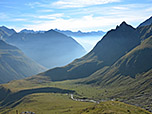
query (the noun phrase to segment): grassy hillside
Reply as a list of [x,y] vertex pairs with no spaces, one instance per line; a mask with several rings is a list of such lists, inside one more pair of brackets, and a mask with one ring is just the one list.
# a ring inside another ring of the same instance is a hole
[[20,112],[31,111],[36,113],[37,114],[76,114],[76,112],[83,109],[94,105],[93,103],[83,102],[78,102],[71,100],[67,94],[63,94],[55,93],[57,94],[51,93],[36,93],[38,94],[33,94],[26,96],[17,102],[16,103],[18,104],[11,107],[4,108],[0,110],[0,113],[7,114],[15,114],[16,110],[18,110]]
[[[147,108],[144,106],[149,106],[148,102],[150,103],[148,99],[152,98],[150,93],[148,97],[148,92],[146,88],[144,92],[145,93],[140,93],[141,95],[137,94],[133,94],[129,93],[129,95],[126,90],[131,87],[127,85],[128,88],[124,87],[105,87],[88,85],[82,84],[77,84],[82,80],[77,80],[58,82],[48,82],[47,79],[43,79],[43,82],[39,82],[40,80],[32,79],[27,78],[26,80],[21,80],[13,81],[7,84],[4,84],[2,89],[4,93],[8,93],[6,94],[10,95],[2,100],[1,99],[0,108],[1,106],[0,113],[10,111],[11,114],[16,112],[15,111],[15,110],[24,111],[31,111],[36,112],[39,114],[43,113],[44,114],[50,113],[52,114],[56,114],[54,113],[60,114],[61,112],[64,114],[79,114],[83,109],[87,110],[91,108],[88,107],[94,107],[95,105],[94,103],[84,102],[79,102],[73,101],[71,100],[69,95],[65,94],[64,93],[63,89],[67,91],[66,93],[70,92],[75,91],[74,96],[77,97],[82,98],[86,98],[98,100],[108,100],[108,101],[112,99],[115,100],[119,100],[124,102],[131,101],[127,103],[137,104],[142,107]],[[125,111],[129,110],[133,112],[130,107],[135,107],[137,112],[141,110],[142,109],[133,106],[127,107],[128,105],[124,104],[120,111]],[[51,90],[47,91],[40,88],[49,88],[47,87],[53,88],[51,87],[56,88],[55,91],[59,88],[61,89],[58,93],[53,92],[49,91]],[[111,106],[110,105],[112,111],[115,111],[120,109],[120,107],[116,104]],[[134,80],[136,86],[140,81]],[[141,102],[140,98],[141,99],[145,100],[141,106]],[[18,93],[21,97],[15,97]],[[102,104],[108,105],[104,102]],[[63,90],[63,93],[59,93]],[[107,112],[106,108],[104,111]],[[145,94],[144,98],[142,96]],[[149,92],[151,91],[149,88]],[[147,78],[148,80],[148,75]],[[42,91],[39,90],[41,89]],[[11,101],[14,100],[13,102]]]
[[[132,113],[130,114],[135,114],[135,112],[146,112],[146,111],[142,109],[135,106],[131,106],[123,103],[117,102],[112,103],[108,100],[117,100],[140,106],[146,108],[146,106],[151,106],[147,103],[152,103],[147,99],[151,99],[151,94],[147,94],[151,91],[149,87],[149,90],[144,88],[145,86],[140,89],[137,93],[141,91],[141,92],[140,94],[131,93],[131,92],[127,91],[126,90],[130,88],[129,83],[127,86],[117,87],[106,87],[89,85],[81,84],[77,84],[82,80],[77,80],[58,82],[48,82],[47,79],[43,79],[43,83],[38,82],[41,80],[32,79],[34,80],[27,78],[29,79],[23,80],[13,81],[7,84],[2,85],[5,88],[2,88],[5,93],[8,93],[9,96],[1,100],[0,107],[1,107],[0,112],[7,112],[8,114],[8,111],[12,114],[17,110],[19,110],[19,112],[26,111],[32,111],[41,114],[41,113],[46,114],[50,113],[53,114],[57,113],[58,114],[62,113],[65,114],[81,114],[90,112],[99,111],[108,113],[109,111],[114,112],[126,112],[126,114],[128,110]],[[93,99],[98,100],[106,100],[109,102],[101,102],[102,106],[87,102],[79,102],[71,100],[69,95],[66,94],[65,95],[63,89],[70,92],[75,91],[74,96],[74,97],[85,98]],[[47,87],[53,88],[51,87],[56,88],[55,91],[59,88],[61,89],[58,94],[53,92],[49,91],[44,90],[40,91],[41,88],[49,88]],[[134,85],[140,85],[140,79],[134,81]],[[18,94],[24,96],[20,97],[15,97],[13,98],[11,97]],[[142,78],[147,76],[147,80],[151,80],[149,79],[148,78],[148,73],[144,76],[139,78]],[[133,88],[132,92],[136,89],[138,88]],[[62,89],[63,93],[60,93]],[[103,107],[100,110],[99,107]],[[23,92],[25,94],[20,94]],[[91,109],[91,111],[86,111]],[[145,91],[140,90],[144,89]],[[34,91],[30,91],[33,89]],[[141,102],[141,98],[143,102]],[[147,114],[151,114],[149,113],[147,112]],[[150,71],[149,74],[151,74]],[[95,109],[94,111],[92,109]],[[9,91],[7,90],[10,89]],[[9,99],[11,100],[6,100]],[[11,101],[14,100],[13,102]]]
[[77,102],[70,99],[70,95],[67,93],[74,93],[74,90],[60,88],[58,88],[54,86],[48,85],[51,83],[41,83],[41,84],[35,81],[35,83],[27,79],[25,82],[25,80],[21,80],[13,81],[7,84],[4,84],[1,88],[0,92],[4,93],[2,94],[7,94],[7,96],[1,95],[0,106],[0,113],[3,114],[15,114],[15,111],[18,110],[19,112],[28,111],[36,112],[36,114],[49,114],[47,113],[56,114],[77,114],[78,111],[91,106],[94,106],[94,103],[84,102]]
[[107,97],[111,98],[111,99],[115,98],[119,98],[122,102],[123,101],[133,104],[138,104],[139,106],[143,106],[148,109],[152,110],[151,106],[152,106],[151,102],[152,96],[151,98],[152,91],[151,93],[150,88],[152,88],[152,81],[151,83],[152,77],[152,58],[151,60],[152,54],[152,37],[149,37],[138,46],[121,58],[114,64],[112,66],[101,69],[96,72],[89,77],[83,80],[82,79],[82,83],[100,86],[101,88],[105,88],[107,89],[106,91],[113,89],[112,94],[111,92],[107,92]]
[[139,32],[141,40],[142,40],[146,39],[152,35],[152,28],[151,30],[152,26],[152,17],[150,17],[150,18],[146,20],[138,26],[136,30]]
[[36,74],[45,70],[45,68],[35,62],[24,55],[19,49],[14,46],[8,44],[1,40],[0,41],[0,83],[5,83],[9,81],[23,78]]
[[141,40],[142,40],[146,39],[152,35],[152,31],[151,27],[152,29],[152,24],[150,25],[139,27],[138,26],[137,30],[140,34],[140,36]]
[[126,104],[121,102],[115,101],[110,101],[106,102],[103,102],[93,107],[91,107],[84,109],[78,113],[76,114],[151,114],[151,113],[142,109],[138,107]]

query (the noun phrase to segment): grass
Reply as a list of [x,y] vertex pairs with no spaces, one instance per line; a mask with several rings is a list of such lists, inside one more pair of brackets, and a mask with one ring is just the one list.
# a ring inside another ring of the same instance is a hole
[[106,101],[108,102],[103,102],[98,105],[97,105],[93,107],[91,107],[84,109],[77,114],[151,114],[151,113],[140,108],[135,106],[130,105],[117,101]]
[[47,93],[38,93],[36,94],[32,94],[25,97],[20,100],[21,102],[14,108],[9,108],[4,110],[1,114],[5,112],[8,114],[7,110],[8,112],[9,110],[9,114],[15,114],[16,110],[18,110],[20,112],[27,111],[31,111],[36,113],[37,114],[69,114],[76,114],[77,112],[78,111],[84,108],[86,108],[94,105],[94,103],[84,102],[77,102],[70,99],[69,100],[69,95],[67,94],[48,93]]
[[113,90],[113,88],[109,89],[111,88],[102,88],[98,86],[87,85],[83,84],[78,84],[76,83],[80,81],[78,80],[71,80],[55,82],[51,82],[41,83],[41,84],[37,81],[36,80],[32,81],[26,80],[20,80],[16,81],[13,81],[7,84],[2,85],[6,88],[12,89],[11,90],[12,92],[16,92],[22,90],[34,88],[50,87],[54,87],[64,89],[72,90],[76,91],[77,95],[79,95],[79,97],[84,97],[96,99],[106,99],[110,96],[115,93],[119,93],[117,92],[121,90],[124,88],[120,88],[116,90]]
[[[133,104],[144,104],[139,106],[141,106],[145,108],[150,105],[145,105],[146,102],[149,103],[149,99],[145,99],[148,92],[148,90],[144,91],[145,92],[144,94],[140,93],[136,94],[134,92],[130,93],[127,93],[128,89],[127,91],[126,85],[119,87],[108,87],[96,86],[78,83],[79,82],[83,81],[83,79],[79,80],[70,80],[64,81],[52,82],[48,81],[46,77],[44,76],[40,76],[36,78],[28,78],[24,80],[21,80],[13,81],[7,84],[3,84],[4,88],[9,88],[13,93],[22,90],[37,88],[48,87],[54,87],[64,89],[73,90],[77,93],[73,96],[76,97],[84,98],[84,97],[96,100],[104,100],[108,101],[114,98],[116,100],[122,101],[126,100]],[[43,112],[45,112],[41,114],[63,114],[73,114],[81,110],[81,109],[85,109],[89,107],[90,106],[92,107],[96,104],[92,103],[87,103],[72,101],[67,95],[63,94],[43,93],[39,93],[35,94],[31,94],[27,96],[23,97],[20,104],[17,105],[11,109],[11,113],[11,114],[15,113],[13,112],[17,109],[21,111],[25,111],[27,110],[32,111],[32,108],[36,113],[36,111]],[[132,86],[135,87],[139,84],[138,80],[137,76],[137,80],[133,79],[129,81],[135,81]],[[50,103],[52,103],[51,107],[56,106],[54,109],[50,108],[50,109],[45,105]],[[4,111],[10,110],[10,109],[11,108],[7,109],[2,110]],[[141,103],[140,101],[145,101],[145,102]],[[140,78],[144,78],[144,74],[143,77],[139,77]],[[131,87],[128,84],[127,87]],[[129,97],[133,99],[128,99]],[[18,102],[20,101],[16,101],[16,103]],[[147,73],[145,76],[148,75]],[[31,102],[28,102],[26,101],[30,101]],[[27,102],[27,105],[26,106],[26,102]],[[53,100],[50,99],[54,98],[53,99]],[[67,107],[64,106],[66,105]]]
[[[0,111],[1,114],[11,114],[15,114],[16,109],[20,111],[18,112],[27,111],[32,111],[37,113],[35,114],[99,114],[97,113],[89,113],[83,110],[90,110],[89,107],[96,107],[94,103],[84,102],[78,102],[71,100],[67,94],[53,93],[33,93],[35,94],[30,94],[25,96],[21,99],[17,101],[14,102],[14,105],[9,106],[2,109]],[[71,80],[55,82],[51,82],[45,81],[46,79],[40,77],[36,80],[35,78],[31,79],[13,81],[7,84],[3,84],[4,87],[9,89],[14,93],[21,90],[32,89],[36,88],[49,87],[54,87],[64,89],[73,90],[77,93],[73,96],[76,97],[84,97],[96,100],[107,100],[107,102],[100,103],[102,104],[110,102],[111,99],[115,98],[115,100],[124,101],[122,100],[127,99],[127,96],[121,95],[120,93],[125,90],[125,87],[110,88],[106,88],[98,86],[87,85],[78,83],[76,83],[82,81],[80,80]],[[121,112],[121,110],[132,110],[126,106],[128,106],[128,105],[123,103],[124,107],[120,107],[118,107],[117,103],[116,101],[116,105],[108,104],[112,111],[113,112],[108,112],[110,111],[104,109],[105,113],[106,114],[126,114],[128,113],[117,113],[115,112],[120,108],[120,111]],[[131,106],[137,109],[137,111],[141,110],[141,108],[137,108],[136,106]],[[130,114],[147,114],[145,113],[136,113],[134,112]],[[135,104],[139,102],[135,101],[131,101],[131,100],[129,101]],[[99,113],[103,110],[99,109]],[[135,96],[136,98],[140,98],[141,97]],[[41,79],[41,84],[40,82]],[[151,113],[146,113],[149,114]]]

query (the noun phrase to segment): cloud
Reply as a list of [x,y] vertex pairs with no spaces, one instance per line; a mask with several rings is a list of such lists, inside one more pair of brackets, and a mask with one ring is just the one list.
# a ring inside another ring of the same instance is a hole
[[152,7],[148,8],[147,7],[146,11],[151,12],[152,12]]
[[15,18],[13,19],[9,19],[9,21],[18,21],[16,22],[21,21],[29,21],[27,19],[19,18]]
[[83,7],[97,5],[106,4],[116,2],[120,2],[120,0],[60,0],[58,1],[53,3],[52,5],[60,8],[72,8]]
[[35,16],[35,18],[44,19],[55,19],[63,17],[65,15],[62,13],[58,13],[54,14],[44,15],[39,16]]
[[116,6],[111,8],[114,8],[112,9],[121,10],[128,10],[129,8],[128,7]]
[[1,13],[0,11],[0,20],[6,19],[5,20],[9,18],[9,16],[4,13]]
[[26,5],[32,7],[30,8],[35,8],[35,6],[39,6],[44,5],[42,3],[38,2],[32,2],[30,3],[24,5]]
[[[63,30],[71,30],[76,31],[80,30],[85,31],[102,30],[107,31],[111,29],[116,27],[116,25],[118,25],[123,21],[125,21],[135,27],[140,23],[146,19],[151,15],[151,5],[149,4],[128,4],[126,5],[120,5],[100,7],[84,8],[79,8],[79,12],[78,10],[70,12],[70,14],[64,14],[60,13],[56,15],[54,14],[52,15],[46,15],[38,16],[39,19],[49,18],[53,20],[43,20],[33,21],[37,23],[34,23],[29,25],[25,25],[25,28],[37,30],[46,30],[53,29],[57,28]],[[64,18],[67,16],[69,16],[68,18]],[[146,10],[147,8],[147,12]],[[72,16],[71,14],[72,12]]]
[[27,5],[31,7],[32,8],[39,7],[50,8],[50,7],[62,9],[60,8],[77,8],[91,6],[105,4],[117,2],[121,2],[121,0],[57,0],[59,1],[51,2],[53,1],[43,3],[41,2],[32,2],[25,5]]
[[[101,30],[107,31],[113,28],[117,25],[124,21],[136,27],[138,24],[148,18],[151,14],[152,8],[151,9],[151,4],[126,4],[121,0],[54,0],[52,1],[46,0],[42,2],[39,1],[37,2],[30,3],[27,5],[35,9],[29,9],[29,7],[28,8],[27,12],[23,13],[17,13],[13,14],[9,13],[0,13],[0,21],[2,22],[6,22],[10,23],[10,21],[13,21],[14,25],[18,26],[19,30],[20,28],[24,28],[38,30],[46,30],[53,29],[57,28],[63,30],[71,30],[75,31],[80,30],[84,31]],[[121,2],[118,4],[108,4],[114,2]],[[95,8],[91,6],[96,5]],[[74,7],[76,8],[71,9],[69,8]],[[99,5],[101,4],[105,4],[107,5]],[[66,9],[61,9],[63,8],[68,8]]]
[[65,19],[61,18],[49,21],[39,21],[38,23],[31,25],[27,25],[24,27],[28,29],[41,30],[46,30],[53,29],[57,28],[63,30],[68,30],[79,31],[77,30],[87,31],[98,30],[96,29],[101,30],[102,28],[106,28],[108,31],[110,26],[111,27],[112,25],[115,26],[124,20],[121,18],[114,17],[116,18],[110,17],[95,17],[92,15],[86,15],[88,16],[84,16],[80,18]]
[[54,11],[50,9],[42,9],[44,10],[38,10],[37,12],[45,13],[49,13]]

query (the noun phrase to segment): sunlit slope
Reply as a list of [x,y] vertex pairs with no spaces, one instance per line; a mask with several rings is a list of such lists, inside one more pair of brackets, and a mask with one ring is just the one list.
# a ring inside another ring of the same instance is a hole
[[[35,112],[38,114],[42,114],[40,113],[46,114],[50,113],[53,114],[57,114],[55,113],[61,114],[59,113],[68,114],[76,114],[76,112],[83,109],[94,105],[94,103],[84,102],[77,102],[70,99],[70,94],[74,94],[76,92],[73,90],[63,89],[55,87],[47,86],[44,84],[43,86],[43,83],[37,83],[37,85],[36,85],[30,81],[27,82],[27,83],[21,80],[17,80],[17,81],[13,81],[9,83],[10,85],[11,83],[11,89],[8,84],[7,84],[2,85],[0,88],[0,113],[5,114],[11,113],[11,114],[15,113],[16,110],[20,111],[18,112],[29,111]],[[15,85],[19,85],[17,84],[21,85],[20,87],[18,86],[15,88],[14,89]],[[24,85],[23,87],[21,86]],[[30,85],[31,87],[28,86]]]
[[110,101],[106,102],[103,102],[93,107],[91,107],[84,109],[77,114],[151,114],[151,113],[145,110],[138,107],[126,104],[121,102],[115,101]]

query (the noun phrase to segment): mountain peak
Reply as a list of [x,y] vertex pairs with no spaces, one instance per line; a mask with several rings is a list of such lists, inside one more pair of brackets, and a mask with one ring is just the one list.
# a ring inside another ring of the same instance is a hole
[[124,20],[120,25],[121,26],[123,26],[128,25]]
[[0,28],[8,28],[4,26],[0,26]]
[[35,33],[35,31],[34,30],[30,30],[24,29],[19,32],[21,33]]
[[136,29],[131,26],[132,25],[127,24],[124,20],[120,25],[117,25],[116,29],[113,30],[116,31],[114,30],[119,31],[123,31],[130,30],[134,30]]
[[51,29],[47,31],[44,32],[46,33],[57,32],[55,30]]
[[117,29],[118,28],[122,28],[131,27],[132,29],[132,26],[128,25],[124,20],[120,25],[115,28]]

